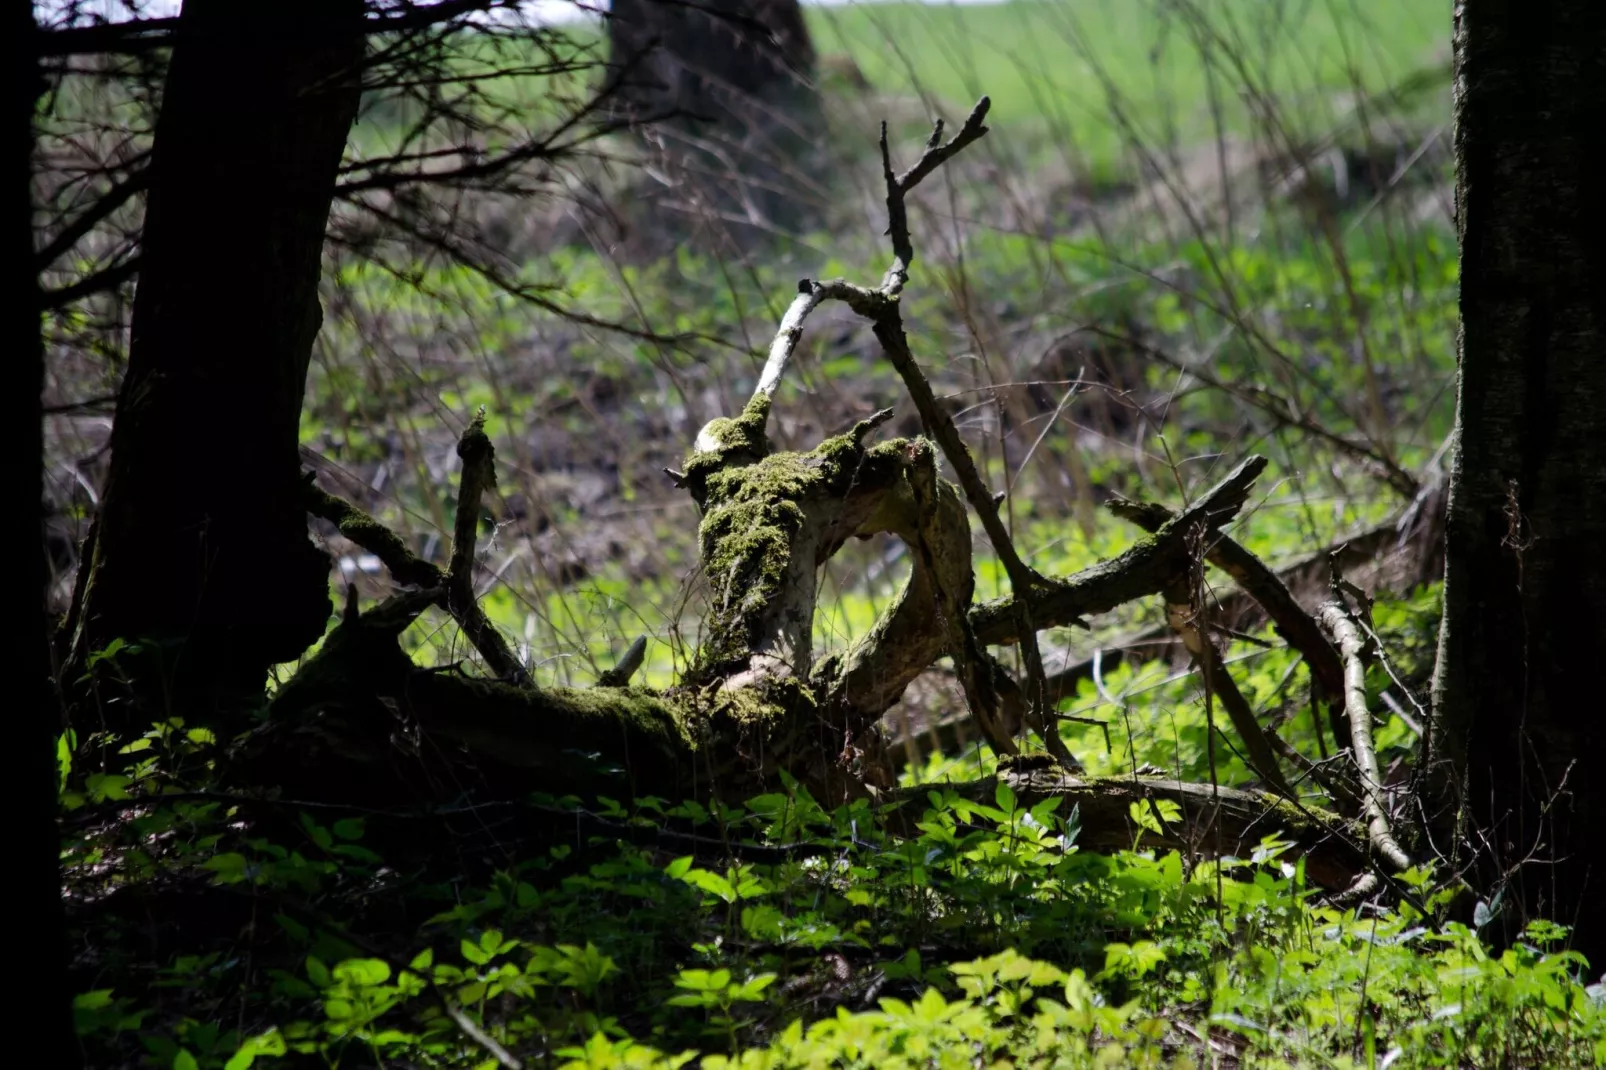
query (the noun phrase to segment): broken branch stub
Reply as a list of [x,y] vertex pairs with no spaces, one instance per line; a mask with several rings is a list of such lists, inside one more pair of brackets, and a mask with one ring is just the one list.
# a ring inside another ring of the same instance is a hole
[[499,678],[521,686],[532,686],[528,674],[499,632],[486,616],[475,594],[473,576],[481,499],[486,492],[495,489],[494,448],[484,429],[486,414],[483,405],[460,437],[457,452],[462,462],[453,545],[446,582],[446,606],[472,644],[485,660],[487,667]]

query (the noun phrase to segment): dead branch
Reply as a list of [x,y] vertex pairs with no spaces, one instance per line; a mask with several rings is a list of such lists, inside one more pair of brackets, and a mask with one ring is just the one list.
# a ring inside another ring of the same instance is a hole
[[1373,848],[1398,870],[1410,868],[1411,860],[1395,840],[1390,829],[1372,734],[1371,716],[1367,707],[1364,656],[1367,645],[1347,608],[1337,602],[1329,602],[1319,608],[1317,618],[1337,646],[1344,663],[1344,699],[1351,731],[1352,755],[1361,781],[1363,809],[1368,821],[1368,835]]
[[[1268,462],[1263,457],[1253,456],[1244,460],[1196,503],[1159,529],[1153,536],[1115,558],[1090,567],[1073,576],[1032,592],[1031,615],[1039,628],[1080,624],[1083,618],[1161,592],[1174,577],[1188,569],[1190,535],[1203,525],[1206,530],[1228,522],[1242,507],[1253,484]],[[990,646],[1018,642],[1020,632],[1013,599],[1001,599],[979,605],[971,610],[971,620],[979,641]]]
[[445,576],[438,567],[414,554],[396,534],[365,512],[348,502],[323,490],[313,482],[314,473],[308,470],[304,475],[303,504],[307,512],[336,526],[341,535],[359,547],[375,555],[398,584],[428,589],[444,589]]
[[[902,321],[899,299],[915,256],[908,226],[906,197],[925,177],[986,133],[985,119],[991,100],[984,96],[979,100],[956,136],[942,143],[943,123],[938,120],[918,162],[900,176],[893,167],[886,124],[882,123],[880,141],[893,260],[878,289],[870,290],[838,280],[810,285],[816,295],[842,300],[872,323],[873,333],[902,379],[925,428],[955,472],[966,499],[977,514],[1017,596],[1012,604],[1017,620],[1018,640],[1027,669],[1028,718],[1052,754],[1068,765],[1074,761],[1048,718],[1043,668],[1032,617],[1032,591],[1052,584],[1023,563],[998,512],[998,501],[990,491],[950,416],[937,404],[933,391],[912,353]],[[989,711],[977,713],[978,719],[990,717]]]
[[597,687],[622,687],[627,686],[631,678],[641,667],[644,661],[647,644],[647,637],[643,635],[637,637],[630,645],[613,668],[602,673],[598,678]]
[[[1225,571],[1266,613],[1285,640],[1301,654],[1321,690],[1332,697],[1343,694],[1343,670],[1337,654],[1312,617],[1303,610],[1281,579],[1251,552],[1219,530],[1212,530],[1206,537],[1205,559]],[[1223,703],[1241,736],[1250,726],[1259,727],[1242,696],[1221,665],[1219,653],[1208,638],[1194,628],[1196,644],[1206,648],[1210,666],[1203,669],[1219,686]],[[1271,733],[1272,739],[1261,738],[1265,748],[1244,738],[1258,772],[1262,761],[1271,761],[1271,750],[1283,754],[1340,800],[1352,797],[1353,793]],[[1163,505],[1118,499],[1108,505],[1113,513],[1153,534],[1174,517],[1174,513]],[[1343,721],[1340,703],[1328,705],[1335,741],[1343,737]],[[1200,655],[1182,634],[1186,646],[1197,659]]]
[[801,338],[804,321],[826,295],[805,278],[799,282],[799,291],[784,315],[771,346],[768,357],[755,391],[755,396],[773,397],[786,368]]
[[896,701],[910,682],[945,652],[951,657],[968,706],[985,738],[998,754],[1017,753],[1004,709],[1002,672],[976,640],[967,616],[974,585],[969,518],[955,488],[937,476],[934,452],[927,442],[910,443],[911,459],[904,485],[877,510],[876,526],[896,535],[914,550],[914,569],[898,599],[872,630],[837,663],[834,659],[816,673],[817,690],[828,696],[823,706],[842,715],[849,726],[869,727]]
[[[1205,559],[1224,571],[1261,606],[1287,642],[1301,654],[1328,695],[1340,695],[1343,687],[1343,670],[1336,652],[1314,620],[1298,603],[1278,575],[1240,544],[1219,530],[1208,532]],[[1116,499],[1107,506],[1116,515],[1153,534],[1176,515],[1164,505]]]
[[[1335,561],[1342,567],[1355,566],[1374,558],[1388,547],[1411,539],[1419,518],[1420,501],[1397,520],[1392,520],[1347,537],[1335,544],[1304,556],[1272,573],[1278,583],[1288,590],[1307,589],[1323,581]],[[1127,657],[1127,652],[1141,648],[1169,646],[1170,625],[1162,624],[1121,637],[1102,646],[1097,654],[1106,670],[1116,667]],[[1079,682],[1094,678],[1094,656],[1066,666],[1047,678],[1050,702],[1074,695]],[[1265,609],[1246,589],[1240,588],[1221,592],[1215,601],[1217,616],[1228,621],[1239,620],[1255,612],[1255,606]],[[1434,530],[1442,521],[1442,499],[1425,525]],[[1329,693],[1336,696],[1342,694],[1342,671],[1340,667],[1338,688]],[[1348,737],[1347,728],[1337,733],[1340,740]],[[1332,647],[1323,634],[1321,646]]]
[[398,584],[417,587],[428,593],[430,602],[448,611],[495,675],[523,686],[533,686],[526,671],[481,609],[473,590],[473,562],[480,503],[485,491],[495,487],[494,450],[483,429],[485,414],[483,408],[460,439],[458,452],[463,461],[450,570],[445,573],[407,548],[402,539],[371,516],[350,503],[317,487],[308,471],[303,486],[303,507],[311,514],[334,524],[345,538],[378,557]]

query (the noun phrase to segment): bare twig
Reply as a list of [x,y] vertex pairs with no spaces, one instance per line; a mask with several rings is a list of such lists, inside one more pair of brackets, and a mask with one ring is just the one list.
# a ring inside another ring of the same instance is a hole
[[1127,334],[1090,325],[1084,329],[1090,333],[1123,343],[1140,355],[1156,361],[1245,403],[1265,414],[1277,423],[1323,440],[1340,451],[1378,469],[1386,483],[1406,500],[1413,500],[1421,490],[1421,481],[1370,442],[1359,442],[1331,430],[1307,413],[1303,413],[1288,399],[1261,386],[1243,386],[1223,379],[1207,369],[1202,363],[1187,361]]

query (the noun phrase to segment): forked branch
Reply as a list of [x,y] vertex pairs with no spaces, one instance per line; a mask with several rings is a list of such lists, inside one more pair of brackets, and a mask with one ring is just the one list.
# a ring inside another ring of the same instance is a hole
[[[873,333],[906,387],[925,428],[953,470],[968,503],[977,514],[993,548],[1004,567],[1013,589],[1018,640],[1027,672],[1027,717],[1053,755],[1067,766],[1075,763],[1048,717],[1045,679],[1032,616],[1033,592],[1055,587],[1054,583],[1030,568],[1020,557],[998,511],[999,500],[991,492],[950,416],[937,402],[934,392],[913,356],[902,320],[899,300],[915,256],[908,226],[906,196],[925,178],[987,132],[984,122],[991,101],[985,96],[980,99],[957,134],[946,143],[941,140],[943,125],[938,120],[918,162],[900,176],[893,167],[885,122],[882,126],[880,141],[893,260],[878,289],[871,290],[838,280],[811,283],[806,296],[841,300],[872,323]],[[987,711],[977,713],[982,719],[992,715]],[[803,296],[792,307],[799,310]]]

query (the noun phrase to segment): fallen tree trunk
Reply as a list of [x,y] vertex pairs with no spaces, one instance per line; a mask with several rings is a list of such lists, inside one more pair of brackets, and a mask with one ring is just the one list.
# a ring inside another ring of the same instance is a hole
[[[521,799],[532,793],[717,799],[740,804],[791,776],[827,808],[866,795],[889,798],[896,779],[878,738],[877,723],[913,680],[941,659],[950,659],[977,727],[1003,761],[1001,774],[1026,798],[1060,794],[1079,804],[1087,846],[1109,850],[1132,845],[1131,803],[1169,799],[1181,814],[1148,841],[1194,854],[1245,853],[1268,834],[1290,841],[1313,859],[1312,879],[1341,888],[1367,866],[1365,839],[1346,822],[1282,796],[1151,779],[1083,779],[1052,725],[1039,663],[1030,655],[1024,689],[985,649],[1016,642],[1031,654],[1038,629],[1072,623],[1139,598],[1173,593],[1197,576],[1212,535],[1239,513],[1266,461],[1250,456],[1180,514],[1154,513],[1151,536],[1120,556],[1062,580],[1042,576],[1021,565],[974,462],[950,421],[927,417],[933,437],[871,442],[888,411],[804,452],[774,451],[765,434],[773,396],[812,309],[838,299],[869,319],[917,400],[930,394],[896,312],[912,256],[902,198],[924,176],[984,132],[985,98],[958,136],[944,144],[934,135],[919,163],[900,176],[885,166],[895,261],[878,289],[804,280],[781,325],[756,392],[740,414],[704,427],[676,479],[701,509],[698,549],[709,598],[696,655],[676,686],[660,691],[628,687],[628,664],[591,689],[538,687],[476,602],[472,581],[481,490],[494,484],[494,451],[478,417],[461,437],[464,471],[450,568],[445,572],[414,557],[396,535],[346,503],[308,485],[306,507],[382,560],[408,591],[362,612],[352,593],[344,617],[319,650],[274,697],[267,722],[234,751],[243,779],[305,798],[344,796],[372,805],[455,799],[468,789],[483,798]],[[818,572],[848,538],[898,537],[911,549],[912,576],[875,625],[844,652],[815,661],[813,639]],[[399,645],[402,632],[432,607],[454,618],[495,678],[415,665]],[[979,514],[1000,559],[1010,563],[1011,597],[975,607],[969,504]],[[1023,720],[1037,728],[1048,753],[1021,755],[1011,726]],[[961,476],[963,488],[938,477],[938,450]],[[1268,781],[1289,791],[1268,755]]]

